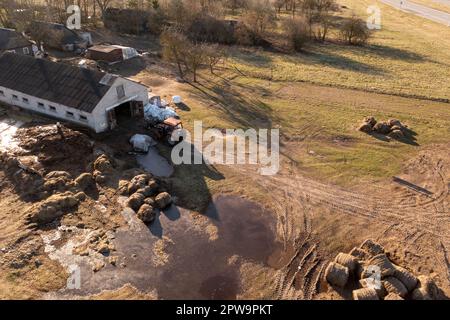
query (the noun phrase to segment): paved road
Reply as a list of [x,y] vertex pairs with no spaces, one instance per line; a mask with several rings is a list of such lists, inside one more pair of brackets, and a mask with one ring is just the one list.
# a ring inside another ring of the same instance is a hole
[[[450,26],[450,14],[445,12],[434,9],[405,0],[380,0],[384,3],[405,11],[410,12],[417,15],[436,22],[441,23],[445,25]],[[440,0],[443,1],[445,0]]]

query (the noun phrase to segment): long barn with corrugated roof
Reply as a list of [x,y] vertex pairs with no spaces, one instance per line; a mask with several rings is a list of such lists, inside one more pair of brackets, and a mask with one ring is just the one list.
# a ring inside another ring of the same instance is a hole
[[18,54],[10,53],[4,53],[0,58],[0,102],[82,125],[90,128],[97,132],[102,132],[115,127],[125,118],[143,116],[143,106],[148,103],[148,88],[141,84],[119,76],[102,72]]

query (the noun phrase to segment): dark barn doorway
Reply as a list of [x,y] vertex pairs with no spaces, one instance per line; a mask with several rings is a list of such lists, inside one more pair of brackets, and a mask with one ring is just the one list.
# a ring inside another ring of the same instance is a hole
[[118,126],[126,126],[134,124],[135,118],[144,117],[143,102],[141,101],[129,101],[119,105],[108,111],[108,117],[110,129],[113,129]]

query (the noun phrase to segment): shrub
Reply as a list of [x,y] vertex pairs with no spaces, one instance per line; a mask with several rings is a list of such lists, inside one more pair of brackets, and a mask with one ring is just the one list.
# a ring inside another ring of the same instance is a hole
[[308,25],[303,19],[298,18],[294,19],[287,20],[284,24],[284,29],[287,35],[288,41],[292,48],[296,51],[301,51],[304,46],[309,40],[309,36]]
[[342,40],[352,45],[362,45],[366,43],[369,39],[371,35],[370,30],[366,27],[366,23],[361,19],[355,16],[345,21],[341,28],[340,33]]
[[198,14],[192,21],[190,25],[187,30],[187,34],[190,39],[195,41],[204,42],[226,44],[234,44],[236,41],[234,35],[234,26],[230,23],[224,20],[220,20],[212,16],[203,14]]

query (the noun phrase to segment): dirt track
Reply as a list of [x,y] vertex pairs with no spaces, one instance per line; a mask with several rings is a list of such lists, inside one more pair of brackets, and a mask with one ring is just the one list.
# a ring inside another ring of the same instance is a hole
[[[250,174],[257,184],[264,186],[278,216],[278,234],[293,257],[277,275],[277,298],[313,298],[321,288],[320,276],[331,253],[326,247],[327,243],[338,242],[340,248],[350,249],[358,244],[359,239],[346,238],[346,232],[355,233],[354,222],[362,227],[356,233],[359,238],[374,238],[390,249],[399,263],[419,272],[429,272],[439,276],[437,281],[447,295],[450,291],[449,261],[448,252],[450,248],[450,174],[448,160],[450,145],[432,147],[423,151],[406,165],[404,173],[398,177],[411,185],[400,184],[394,181],[383,184],[356,186],[352,191],[306,178],[298,174],[293,178],[292,173],[282,173],[269,177]],[[337,226],[346,231],[334,234],[333,229]],[[293,292],[292,286],[303,292]],[[244,175],[247,169],[241,169]],[[334,220],[336,216],[343,218]],[[410,188],[417,185],[418,189]],[[327,227],[321,229],[322,224]],[[317,231],[314,226],[319,226]]]

